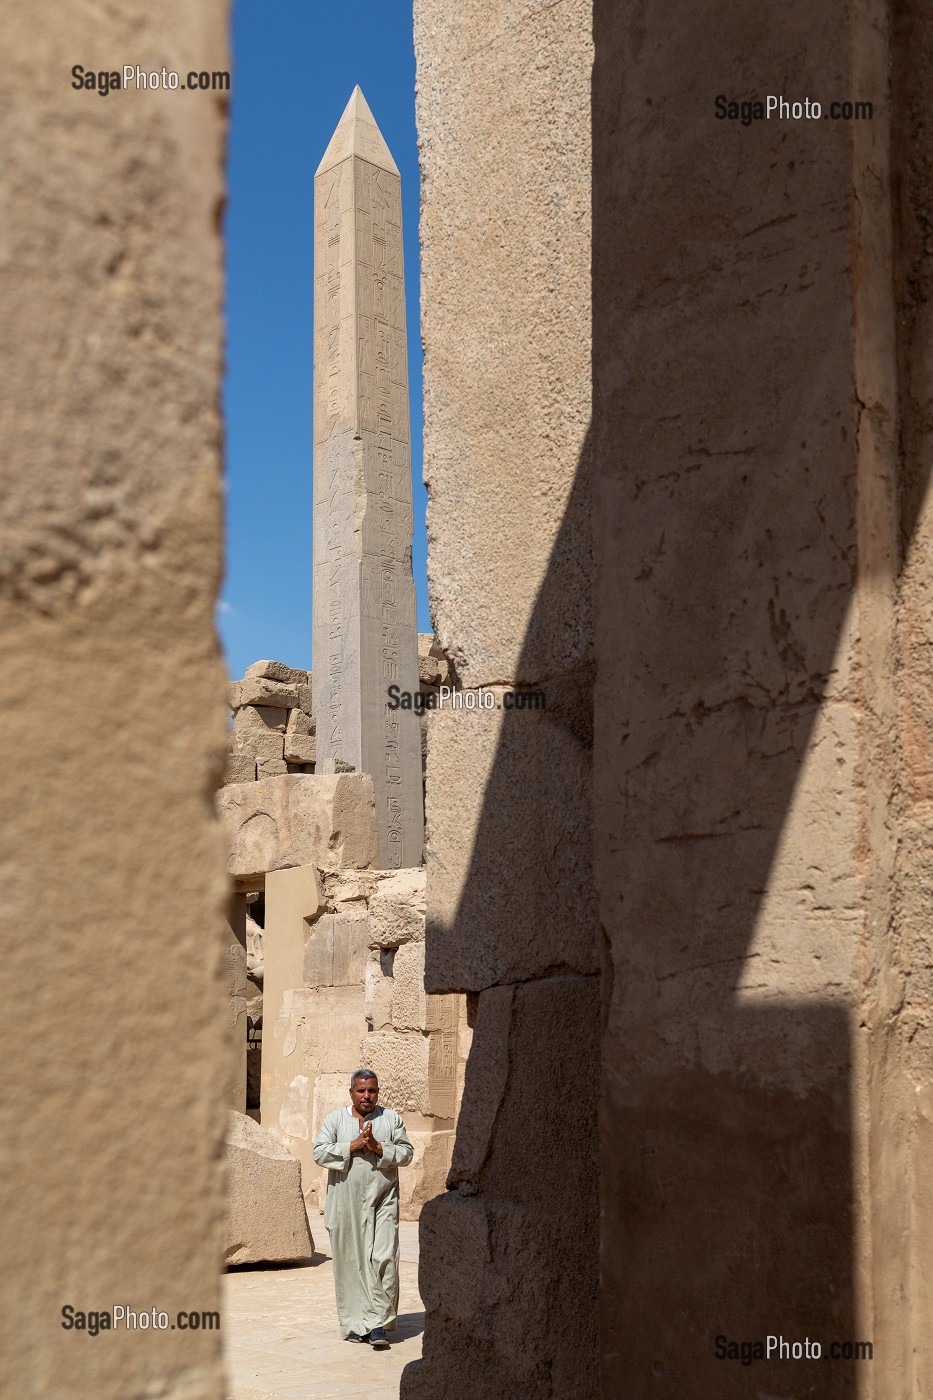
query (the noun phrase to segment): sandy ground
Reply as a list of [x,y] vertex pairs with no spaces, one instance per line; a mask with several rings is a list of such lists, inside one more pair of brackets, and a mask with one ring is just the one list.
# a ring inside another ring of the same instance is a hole
[[400,1225],[401,1289],[398,1328],[390,1334],[391,1350],[381,1352],[343,1341],[338,1332],[328,1237],[321,1220],[313,1229],[316,1251],[312,1264],[293,1268],[245,1268],[227,1273],[224,1278],[225,1311],[223,1318],[227,1400],[319,1400],[323,1397],[365,1397],[369,1400],[398,1400],[400,1374],[407,1363],[420,1356],[423,1309],[417,1286],[418,1223],[404,1222]]

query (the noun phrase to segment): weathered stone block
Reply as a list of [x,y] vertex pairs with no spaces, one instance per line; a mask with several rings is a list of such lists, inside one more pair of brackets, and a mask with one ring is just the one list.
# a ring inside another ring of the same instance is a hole
[[368,775],[313,775],[303,776],[289,775],[227,786],[217,793],[217,809],[227,833],[229,874],[236,879],[251,880],[273,870],[296,866],[313,866],[327,870],[349,867],[363,869],[376,865],[378,852],[371,780]]
[[399,1172],[399,1201],[401,1219],[417,1220],[424,1202],[443,1193],[454,1139],[454,1131],[416,1131],[406,1125],[414,1150],[414,1155],[411,1164]]
[[287,761],[298,763],[314,763],[316,756],[316,740],[314,736],[291,733],[285,735],[284,754]]
[[258,677],[251,677],[240,682],[240,705],[262,705],[288,709],[298,705],[298,694],[296,686]]
[[436,658],[428,656],[419,658],[419,679],[422,684],[432,686],[439,685],[441,678],[441,670],[440,665]]
[[265,779],[285,775],[287,771],[287,766],[283,758],[270,758],[257,758],[257,779]]
[[305,946],[304,963],[304,986],[309,987],[329,987],[355,984],[360,986],[364,984],[369,951],[369,920],[364,912],[344,914],[325,914],[313,923]]
[[406,943],[400,946],[394,954],[392,970],[393,991],[391,1020],[395,1030],[425,1030],[426,1002],[424,987],[424,941]]
[[289,712],[279,707],[246,705],[237,710],[234,721],[234,729],[236,733],[249,732],[284,731]]
[[379,1079],[381,1101],[401,1112],[431,1113],[429,1089],[428,1038],[418,1034],[403,1034],[375,1031],[363,1036],[360,1046],[360,1063],[372,1067]]
[[301,1190],[300,1164],[270,1133],[241,1113],[231,1110],[226,1141],[227,1178],[227,1223],[225,1261],[228,1265],[266,1261],[283,1262],[311,1259],[314,1249]]
[[425,994],[424,1029],[428,1031],[440,1031],[460,1034],[461,1029],[459,1024],[462,998],[455,994]]
[[[548,681],[545,711],[435,711],[430,717],[427,773],[428,821],[435,850],[443,855],[431,865],[432,937],[428,945],[426,983],[431,991],[479,991],[491,985],[551,976],[556,969],[585,974],[598,971],[597,916],[592,863],[591,764],[587,733],[593,703],[587,677],[582,674]],[[548,795],[534,801],[532,813],[528,800],[531,793]],[[530,879],[516,872],[537,872]],[[569,928],[567,910],[574,910]]]
[[290,735],[315,735],[316,725],[312,716],[298,707],[287,712],[287,728],[286,732]]
[[310,682],[306,685],[302,685],[297,688],[297,702],[299,707],[302,711],[310,716],[312,713],[312,684]]
[[456,1034],[449,1032],[433,1032],[427,1036],[428,1056],[428,1113],[438,1118],[453,1120],[457,1106],[457,1049]]
[[[264,1061],[268,1054],[270,1070],[274,1072],[276,1064],[285,1065],[292,1079],[292,1089],[281,1099],[282,1103],[294,1101],[297,1090],[294,1076],[300,1072],[310,1085],[320,1071],[329,1071],[348,1076],[359,1064],[361,1028],[364,1024],[364,990],[361,984],[326,987],[296,987],[285,989],[273,1026],[264,1023]],[[306,1140],[309,1129],[308,1111],[299,1105],[297,1113],[290,1106],[285,1118],[279,1112],[279,1127],[292,1138]],[[264,1112],[274,1110],[272,1097],[263,1100]]]
[[383,876],[382,872],[373,869],[361,870],[346,869],[327,872],[323,878],[326,906],[338,912],[352,912],[360,907],[361,903],[368,904],[373,892],[378,886]]
[[[394,980],[390,970],[394,956],[391,951],[383,950],[377,953],[371,953],[367,962],[365,972],[365,996],[364,1015],[371,1031],[392,1030],[392,1008]],[[389,969],[383,964],[389,963]]]
[[256,759],[281,759],[283,755],[285,737],[283,733],[262,729],[249,729],[242,732],[234,730],[232,740],[234,752],[250,755]]
[[237,783],[254,781],[256,776],[256,762],[254,756],[234,752],[227,755],[224,780],[225,783]]
[[[592,1344],[593,1316],[597,1308],[596,1275],[587,1253],[581,1265],[581,1233],[587,1251],[596,1248],[594,1220],[566,1210],[553,1215],[530,1211],[514,1200],[462,1195],[449,1189],[429,1200],[420,1214],[421,1282],[429,1328],[435,1323],[443,1336],[443,1347],[405,1368],[400,1388],[400,1400],[430,1400],[455,1393],[468,1375],[470,1400],[585,1398],[599,1396],[598,1348]],[[555,1320],[542,1328],[542,1318]],[[515,1347],[516,1334],[524,1340]]]
[[240,694],[240,682],[230,682],[228,688],[228,700],[229,708],[235,711],[238,709],[241,703]]
[[361,984],[320,988],[307,993],[313,1008],[313,1018],[309,1028],[310,1035],[309,1044],[321,1068],[339,1074],[347,1082],[352,1071],[360,1065],[360,1030],[365,1025],[364,1010],[364,990]]
[[307,683],[308,673],[304,670],[291,668],[277,661],[261,660],[251,664],[247,669],[244,675],[244,680],[259,679],[266,679],[289,685],[303,685]]
[[423,941],[425,936],[425,895],[426,873],[423,868],[401,870],[380,881],[370,900],[371,947],[393,948],[410,941]]

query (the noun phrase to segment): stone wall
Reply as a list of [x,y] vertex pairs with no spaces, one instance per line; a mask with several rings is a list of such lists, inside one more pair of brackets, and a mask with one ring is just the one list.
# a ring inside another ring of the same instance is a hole
[[4,1391],[25,1400],[70,1396],[221,1400],[221,1331],[135,1331],[91,1337],[62,1327],[62,1305],[89,1312],[122,1303],[138,1310],[218,1309],[223,1235],[222,1144],[229,1073],[219,949],[227,895],[222,835],[209,813],[224,748],[224,675],[213,623],[222,565],[220,395],[224,104],[216,93],[74,91],[69,75],[75,62],[228,69],[227,6],[219,0],[67,7],[37,0],[3,9],[2,38],[7,71],[3,107],[0,399],[4,516],[0,546],[0,618],[6,679],[1,700],[5,794],[0,817],[6,916],[5,972],[15,990],[4,1026],[10,1062],[0,1113],[4,1255],[0,1333]]
[[375,835],[372,779],[361,773],[330,774],[282,775],[222,786],[216,797],[216,807],[224,827],[227,845],[227,869],[236,890],[245,894],[263,889],[267,871],[309,865],[323,868],[368,867],[378,863],[378,847]]
[[597,1131],[599,942],[591,856],[591,555],[589,525],[589,6],[582,2],[451,6],[438,0],[416,0],[415,22],[422,180],[422,317],[430,600],[436,635],[464,687],[521,688],[544,690],[547,711],[438,711],[429,716],[426,801],[427,925],[426,986],[431,993],[468,992],[475,1016],[449,1188],[422,1212],[420,1280],[427,1311],[423,1362],[405,1370],[402,1396],[572,1398],[592,1394],[597,1375]]
[[[596,0],[592,93],[587,80],[589,11],[575,5],[450,9],[420,0],[416,12],[423,206],[426,475],[429,483],[430,594],[438,635],[464,682],[538,683],[548,692],[547,777],[533,726],[432,716],[428,743],[428,987],[476,994],[476,1021],[448,1193],[422,1215],[422,1287],[428,1311],[423,1362],[405,1372],[403,1396],[647,1396],[916,1396],[930,1391],[930,1210],[923,1191],[933,1159],[929,986],[931,906],[930,540],[930,318],[931,26],[925,8],[789,4],[750,21],[745,9],[648,4],[633,11]],[[592,496],[596,529],[594,843],[602,950],[601,1066],[592,1057],[588,901],[583,671],[591,596],[585,527]],[[716,122],[716,91],[762,96],[781,87],[793,99],[872,101],[874,121]],[[874,1343],[874,1361],[728,1363],[715,1358],[715,1340],[767,1336]],[[587,141],[592,129],[593,480],[587,469]],[[592,1179],[601,1177],[601,1377],[591,1321],[577,1305],[595,1300]],[[583,1173],[560,1190],[520,1103],[546,1104],[550,1151]],[[593,1077],[578,1084],[552,1051],[567,1036]],[[538,1232],[568,1198],[576,1239]],[[478,793],[471,765],[485,740],[490,757]]]
[[[424,988],[424,870],[379,872],[371,778],[350,771],[326,776],[315,772],[315,720],[311,714],[312,675],[268,659],[251,664],[242,680],[231,684],[226,783],[216,800],[228,842],[228,869],[235,886],[226,956],[233,1064],[227,1102],[269,1126],[301,1162],[305,1196],[311,1216],[322,1210],[326,1175],[312,1162],[311,1145],[324,1115],[348,1099],[348,1077],[363,1063],[379,1074],[383,1102],[403,1113],[415,1147],[415,1162],[400,1177],[403,1218],[416,1219],[425,1200],[442,1192],[451,1157],[454,1124],[470,1037],[463,997],[427,997]],[[430,634],[418,638],[419,689],[425,702],[455,680],[452,669]],[[296,915],[294,900],[308,902],[306,914]],[[420,720],[425,744],[427,714]]]
[[322,1120],[332,1109],[349,1103],[348,1078],[356,1067],[372,1067],[380,1078],[380,1101],[402,1113],[415,1148],[414,1162],[400,1174],[402,1218],[416,1219],[425,1200],[443,1191],[451,1154],[460,1078],[469,1043],[462,998],[424,993],[424,871],[316,870],[307,867],[276,871],[267,875],[262,950],[264,975],[261,1122],[301,1161],[303,1189],[311,1218],[323,1211],[327,1175],[314,1164],[311,1149]]
[[[930,555],[924,537],[929,421],[929,223],[929,20],[908,4],[891,31],[883,7],[793,4],[766,13],[750,47],[746,13],[722,9],[714,26],[691,5],[644,7],[636,30],[608,0],[597,5],[594,92],[594,348],[598,473],[597,851],[602,918],[607,940],[603,1060],[607,1090],[602,1129],[604,1386],[659,1395],[735,1396],[818,1392],[829,1397],[922,1395],[930,1377],[928,1268],[918,1265],[933,1215],[914,1193],[919,1170],[930,1174],[930,1015],[910,991],[928,960],[930,824],[928,645]],[[799,97],[871,99],[874,121],[761,121],[755,130],[709,119],[715,92],[773,93],[779,73]],[[789,1338],[873,1340],[875,1361],[759,1362],[745,1373],[714,1358],[712,1337],[755,1338],[778,1332]]]

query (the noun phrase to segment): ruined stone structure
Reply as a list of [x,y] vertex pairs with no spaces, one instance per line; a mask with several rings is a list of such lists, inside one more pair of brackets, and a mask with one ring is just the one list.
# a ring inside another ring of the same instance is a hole
[[316,172],[315,185],[314,623],[313,651],[317,677],[314,700],[319,772],[332,773],[346,764],[373,777],[381,864],[391,869],[421,865],[423,818],[419,728],[387,707],[386,689],[393,683],[413,694],[418,688],[417,628],[411,558],[413,519],[400,181],[397,169],[360,90],[356,88]]
[[[228,737],[227,782],[216,799],[228,840],[228,870],[235,889],[228,917],[227,965],[232,1063],[227,1100],[233,1109],[249,1110],[300,1164],[305,1202],[312,1218],[323,1210],[326,1175],[313,1161],[311,1150],[317,1129],[330,1109],[347,1101],[348,1075],[362,1063],[375,1068],[385,1101],[404,1114],[416,1157],[400,1179],[402,1216],[416,1219],[424,1202],[442,1191],[451,1158],[454,1125],[470,1038],[462,996],[425,996],[424,869],[381,871],[372,778],[361,773],[314,774],[313,749],[315,720],[310,717],[311,675],[274,661],[255,662],[229,694],[234,723]],[[418,638],[418,687],[426,697],[450,680],[450,669],[428,635]],[[279,1177],[267,1170],[256,1176],[272,1188]],[[418,716],[406,713],[408,724],[419,734]],[[270,1199],[270,1215],[277,1217],[284,1207]]]
[[[238,893],[279,886],[283,952],[295,961],[278,1044],[318,1071],[295,1003],[320,995],[320,959],[331,956],[329,992],[372,1012],[372,1044],[430,1036],[429,999],[468,994],[474,1033],[447,1190],[423,1210],[421,1283],[428,1311],[423,1362],[405,1375],[402,1400],[722,1399],[819,1393],[823,1400],[901,1400],[933,1394],[932,1286],[931,772],[930,197],[933,38],[921,5],[738,7],[548,3],[451,6],[415,0],[423,180],[425,386],[431,601],[439,639],[464,683],[544,688],[547,712],[435,714],[429,719],[425,1003],[408,975],[419,937],[398,941],[390,990],[372,912],[386,883],[366,773],[279,773],[226,786]],[[57,1325],[62,1303],[214,1308],[223,1242],[220,1160],[232,1060],[216,950],[229,886],[222,833],[206,817],[224,749],[223,683],[211,612],[219,574],[220,180],[222,113],[214,102],[76,103],[62,77],[83,45],[77,13],[42,1],[4,13],[11,88],[4,135],[3,410],[8,511],[0,583],[8,675],[3,730],[10,772],[3,814],[6,906],[27,934],[9,943],[10,983],[23,988],[5,1116],[3,1374],[15,1395],[221,1400],[220,1332],[127,1333],[116,1345],[84,1344]],[[131,1],[95,16],[100,52],[158,51],[166,23],[194,65],[222,63],[224,7],[196,0],[158,10]],[[716,122],[715,90],[766,94],[790,73],[801,95],[872,100],[873,122]],[[738,1363],[716,1359],[714,1340],[770,1334],[874,1343],[874,1359]],[[146,939],[169,928],[178,976],[170,999],[155,995]],[[47,708],[22,698],[22,685],[67,700],[67,719],[48,754]],[[244,922],[234,908],[225,941],[240,945]],[[267,909],[265,998],[273,996]]]
[[314,1164],[311,1151],[317,1130],[330,1110],[348,1102],[348,1075],[361,1064],[378,1072],[382,1099],[404,1115],[416,1156],[400,1179],[402,1218],[416,1219],[424,1202],[442,1191],[450,1162],[457,1103],[470,1038],[461,996],[426,996],[423,982],[425,942],[423,869],[394,872],[345,869],[322,873],[308,866],[270,872],[265,887],[263,1038],[261,1121],[301,1161],[303,1189],[311,1218],[323,1211],[326,1174]]
[[[239,783],[288,774],[316,772],[316,720],[312,713],[312,673],[264,659],[249,666],[243,680],[231,683],[229,701],[233,717],[229,738],[225,783]],[[428,633],[417,635],[417,676],[411,694],[420,692],[423,697],[438,696],[443,685],[449,687],[454,679],[449,662]],[[426,725],[421,723],[422,772],[425,758]],[[354,766],[343,762],[340,771],[349,771]]]
[[230,706],[233,712],[233,726],[229,736],[226,783],[246,782],[289,773],[314,773],[316,760],[315,723],[311,709],[311,679],[309,673],[274,661],[259,661],[249,666],[242,681],[234,682],[230,689]]

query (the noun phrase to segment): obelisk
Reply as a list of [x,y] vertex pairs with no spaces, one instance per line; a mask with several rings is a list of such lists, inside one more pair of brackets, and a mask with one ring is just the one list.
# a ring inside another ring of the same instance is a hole
[[315,175],[313,710],[316,718],[317,772],[332,773],[349,767],[373,776],[382,867],[392,869],[422,863],[423,817],[420,724],[414,712],[389,707],[389,686],[416,694],[419,684],[416,610],[411,558],[413,519],[400,175],[360,89],[356,86]]

